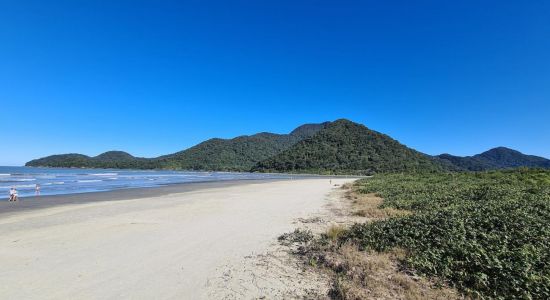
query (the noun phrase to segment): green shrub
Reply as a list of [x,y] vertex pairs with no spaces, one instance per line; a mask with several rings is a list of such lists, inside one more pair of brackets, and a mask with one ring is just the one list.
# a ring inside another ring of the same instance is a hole
[[421,273],[445,279],[467,294],[482,298],[519,298],[550,299],[550,172],[538,170],[508,171],[480,173],[406,175],[392,175],[378,176],[360,182],[361,191],[367,193],[376,192],[385,199],[383,206],[413,210],[413,215],[367,224],[356,224],[341,238],[342,242],[352,240],[365,249],[384,251],[397,247],[407,249],[408,253],[405,263],[411,268]]

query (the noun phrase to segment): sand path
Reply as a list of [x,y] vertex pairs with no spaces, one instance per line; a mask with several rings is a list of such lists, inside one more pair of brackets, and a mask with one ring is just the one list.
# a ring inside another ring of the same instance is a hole
[[[238,262],[245,256],[265,251],[278,235],[293,229],[292,220],[319,212],[326,202],[326,197],[334,187],[325,179],[303,179],[303,180],[254,183],[182,193],[150,198],[62,206],[4,215],[0,220],[0,299],[192,299],[207,298],[208,282],[221,266]],[[352,181],[352,179],[333,179],[332,184],[341,184]]]

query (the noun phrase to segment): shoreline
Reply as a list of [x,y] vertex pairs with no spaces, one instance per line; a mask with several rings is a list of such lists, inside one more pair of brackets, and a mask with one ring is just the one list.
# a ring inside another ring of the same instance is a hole
[[140,199],[165,196],[171,194],[186,193],[206,189],[211,189],[258,183],[263,183],[297,179],[249,179],[247,180],[232,180],[210,181],[175,183],[162,186],[115,189],[116,190],[86,192],[76,193],[25,197],[21,198],[16,202],[10,202],[6,199],[0,202],[0,217],[12,213],[16,213],[24,211],[29,211],[67,205],[84,204],[98,202],[103,202]]
[[324,178],[329,179],[359,179],[363,176],[343,175],[296,174],[278,173],[264,173],[267,174],[286,175],[291,178],[246,179],[236,179],[213,181],[198,181],[192,182],[172,183],[160,186],[124,188],[102,191],[81,192],[62,194],[19,197],[18,202],[9,202],[7,198],[0,198],[0,217],[7,214],[25,211],[29,211],[65,205],[83,204],[95,202],[126,200],[140,199],[167,195],[177,193],[182,193],[191,192],[203,189],[220,188],[246,184],[255,184],[282,181],[286,181],[316,179]]

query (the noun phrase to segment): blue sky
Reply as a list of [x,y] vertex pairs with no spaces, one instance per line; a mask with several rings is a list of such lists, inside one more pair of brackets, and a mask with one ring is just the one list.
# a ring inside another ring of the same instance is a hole
[[129,1],[2,1],[0,5],[0,107],[3,111],[2,142],[0,149],[0,165],[20,165],[33,158],[58,153],[76,152],[92,155],[117,148],[139,156],[154,156],[178,151],[211,137],[231,137],[263,131],[284,133],[303,123],[347,118],[390,135],[406,145],[429,154],[450,153],[460,155],[472,155],[496,146],[508,146],[526,153],[550,157],[550,1]]

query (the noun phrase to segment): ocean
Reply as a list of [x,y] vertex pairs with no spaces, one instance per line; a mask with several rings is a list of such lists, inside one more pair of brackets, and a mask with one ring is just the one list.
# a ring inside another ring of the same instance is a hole
[[75,169],[53,168],[9,167],[0,166],[0,197],[4,194],[8,199],[8,194],[11,187],[15,187],[18,191],[20,197],[35,196],[36,185],[40,186],[40,195],[52,195],[106,191],[133,188],[156,187],[179,183],[204,182],[232,180],[287,179],[291,175],[277,174],[245,173],[216,172],[174,171],[99,169]]

